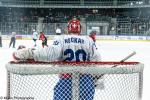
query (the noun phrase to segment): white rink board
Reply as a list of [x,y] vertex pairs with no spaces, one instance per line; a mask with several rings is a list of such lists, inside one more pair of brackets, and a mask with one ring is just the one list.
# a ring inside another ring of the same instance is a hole
[[[148,89],[149,91],[150,87],[150,77],[149,79],[150,73],[150,60],[149,62],[150,56],[149,57],[150,47],[150,42],[136,42],[118,41],[97,41],[97,45],[100,50],[103,62],[104,61],[118,61],[127,56],[127,55],[133,51],[137,51],[135,52],[138,53],[127,61],[137,61],[142,63],[145,65],[144,70],[144,74],[143,95],[143,99],[141,100],[149,100],[150,97]],[[3,40],[3,48],[0,48],[0,65],[1,63],[0,70],[0,97],[2,97],[6,96],[6,83],[7,85],[6,78],[6,72],[5,65],[8,61],[12,60],[12,52],[16,50],[17,49],[12,48],[8,48],[9,46],[9,40],[5,40],[4,42]],[[16,43],[16,47],[18,47],[18,45],[24,45],[28,47],[33,47],[34,44],[32,40],[17,40]],[[41,41],[38,41],[39,44],[37,45],[41,46]],[[48,41],[48,44],[51,44],[51,41]]]

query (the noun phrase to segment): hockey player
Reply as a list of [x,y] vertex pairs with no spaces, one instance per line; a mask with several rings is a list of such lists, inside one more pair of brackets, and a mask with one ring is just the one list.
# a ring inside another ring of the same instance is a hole
[[[17,61],[20,60],[35,59],[33,60],[38,61],[50,62],[57,61],[74,62],[74,61],[78,62],[95,61],[100,60],[100,55],[93,44],[93,40],[88,36],[80,36],[81,28],[80,20],[74,19],[68,22],[68,35],[59,36],[55,37],[55,38],[52,45],[50,45],[46,48],[37,49],[35,50],[31,48],[24,48],[17,51],[13,53],[13,56]],[[54,99],[52,100],[71,100],[72,98],[72,74],[62,73],[59,76],[59,80],[57,84],[54,88]],[[93,76],[89,74],[82,74],[80,75],[79,86],[79,99],[82,100],[93,100],[94,96],[95,89],[94,84]]]
[[16,38],[16,32],[12,32],[11,35],[11,39],[9,45],[9,49],[13,43],[13,48],[15,48]]
[[91,37],[94,42],[96,42],[96,31],[91,31],[89,36]]
[[36,29],[33,29],[33,33],[32,37],[35,44],[33,45],[36,46],[36,42],[38,38],[38,33],[34,30]]
[[91,37],[94,43],[94,45],[96,48],[97,50],[96,41],[96,31],[91,31],[89,37]]
[[39,40],[42,40],[42,45],[43,49],[45,45],[46,46],[48,47],[47,42],[47,38],[44,33],[45,32],[40,32]]

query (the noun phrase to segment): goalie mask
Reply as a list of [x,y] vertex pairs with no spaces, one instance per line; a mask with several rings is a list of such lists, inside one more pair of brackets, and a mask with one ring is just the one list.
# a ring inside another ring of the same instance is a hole
[[75,18],[74,19],[69,21],[68,24],[68,33],[70,34],[71,33],[80,34],[81,30],[81,26],[80,21]]

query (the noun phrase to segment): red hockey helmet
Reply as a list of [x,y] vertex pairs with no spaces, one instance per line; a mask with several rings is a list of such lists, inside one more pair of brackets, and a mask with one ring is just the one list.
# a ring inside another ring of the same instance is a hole
[[80,34],[81,30],[81,26],[80,21],[75,18],[71,20],[68,22],[68,33],[71,33]]
[[94,30],[95,31],[91,31],[89,35],[91,36],[94,35],[95,36],[97,32]]

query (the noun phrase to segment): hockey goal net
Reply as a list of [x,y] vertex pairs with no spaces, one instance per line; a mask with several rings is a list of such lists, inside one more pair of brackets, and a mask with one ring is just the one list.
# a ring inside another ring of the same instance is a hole
[[[141,100],[142,90],[143,74],[143,64],[142,64],[138,62],[121,62],[123,63],[117,62],[81,62],[79,63],[75,62],[69,63],[59,62],[47,63],[35,62],[30,63],[26,62],[14,63],[11,62],[6,64],[6,68],[8,73],[8,77],[7,79],[8,81],[7,94],[10,99],[27,100],[56,100],[54,96],[54,92],[54,91],[59,93],[55,96],[57,96],[58,100]],[[82,85],[87,86],[87,88],[83,87],[84,89],[88,89],[93,86],[89,86],[90,83],[86,82],[84,80],[88,81],[88,79],[82,80],[81,78],[85,76],[83,75],[91,75],[93,79],[93,85],[95,86],[94,90],[91,90],[86,94],[84,90],[82,92]],[[60,84],[60,80],[62,79],[62,75],[64,79],[69,80],[71,77],[71,81],[64,83]],[[87,98],[83,98],[82,94],[83,95],[87,95],[93,91],[92,97]],[[69,97],[61,96],[62,93],[66,94],[66,92],[70,95]],[[59,85],[58,84],[60,85],[57,91],[55,91],[55,87]],[[69,77],[61,74],[65,74],[63,73],[71,75]],[[71,84],[70,88],[64,88],[68,86],[69,85],[66,84]],[[95,76],[101,76],[96,79],[96,82],[95,80]],[[81,83],[84,81],[85,82],[86,83]]]

